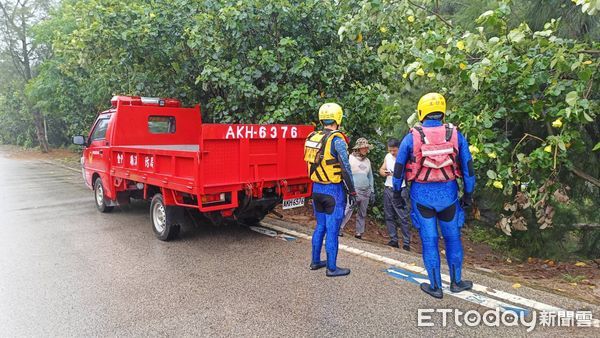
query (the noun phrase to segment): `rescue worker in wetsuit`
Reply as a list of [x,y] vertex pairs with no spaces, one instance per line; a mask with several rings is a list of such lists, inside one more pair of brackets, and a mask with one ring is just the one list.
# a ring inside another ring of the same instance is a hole
[[[445,124],[446,103],[444,97],[437,93],[430,93],[423,96],[418,102],[417,113],[421,126],[413,127],[401,143],[396,161],[393,180],[394,202],[398,205],[406,205],[401,193],[403,178],[412,182],[410,190],[411,208],[411,217],[413,225],[418,228],[422,243],[422,252],[424,264],[428,274],[429,282],[420,284],[421,290],[434,297],[443,298],[438,243],[438,222],[445,242],[446,257],[451,277],[450,292],[460,292],[472,288],[473,282],[461,278],[463,259],[463,251],[460,231],[465,219],[463,207],[471,205],[475,182],[472,158],[467,140],[452,124]],[[459,186],[456,180],[461,176],[464,184],[462,199],[458,197]]]
[[[343,276],[350,274],[350,269],[342,268],[336,265],[338,249],[338,237],[346,206],[346,202],[354,204],[356,200],[356,192],[353,183],[349,161],[348,148],[346,137],[338,129],[341,125],[343,114],[342,108],[337,103],[324,103],[319,110],[319,119],[324,129],[311,133],[305,143],[304,158],[308,165],[309,176],[313,182],[313,193],[312,197],[314,212],[317,223],[312,238],[312,257],[310,269],[315,270],[326,267],[326,276],[330,277]],[[321,260],[321,248],[326,234],[325,247],[327,258],[326,262]]]

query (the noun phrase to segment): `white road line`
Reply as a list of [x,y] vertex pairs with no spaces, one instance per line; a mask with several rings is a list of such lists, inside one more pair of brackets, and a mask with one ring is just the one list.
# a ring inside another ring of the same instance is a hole
[[[499,290],[491,288],[478,284],[474,284],[473,291],[480,292],[510,302],[528,307],[540,311],[554,312],[565,311],[565,309],[547,304]],[[409,271],[426,275],[427,273],[423,267],[416,266],[390,258],[345,245],[340,244],[339,249],[350,253],[368,258],[383,263],[403,268]],[[309,240],[311,240],[311,236],[292,230],[287,229],[273,224],[268,223],[262,222],[271,229]],[[442,280],[449,283],[451,278],[446,274],[442,274]],[[593,326],[600,327],[600,320],[594,319]]]
[[[526,309],[522,308],[478,294],[468,291],[463,291],[459,293],[454,293],[449,290],[449,284],[445,283],[442,283],[442,288],[444,292],[444,295],[448,295],[482,306],[492,309],[498,309],[502,312],[511,312],[518,316],[522,313],[526,317],[530,311]],[[409,276],[393,269],[386,269],[386,273],[398,276],[402,279]],[[430,282],[427,278],[412,277],[417,283]]]

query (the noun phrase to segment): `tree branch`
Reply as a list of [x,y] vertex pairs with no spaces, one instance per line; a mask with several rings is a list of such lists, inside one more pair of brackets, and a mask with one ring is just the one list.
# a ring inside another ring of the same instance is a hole
[[525,133],[524,135],[515,146],[513,149],[511,156],[511,161],[514,162],[514,157],[515,153],[522,142],[526,140],[529,137],[537,140],[543,143],[545,141],[539,137],[536,136],[528,133]]
[[448,26],[448,27],[453,28],[453,25],[437,13],[423,6],[416,4],[409,0],[407,2],[413,6],[421,9],[429,13],[434,15],[439,18],[442,22]]
[[575,175],[600,188],[600,180],[597,179],[583,172],[580,169],[573,167],[569,169]]
[[[10,16],[7,9],[5,5],[1,2],[0,3],[0,8],[4,14],[5,18],[6,16],[5,24],[7,27],[7,31],[11,31],[9,25],[13,27],[13,30],[18,30],[17,26],[14,22],[14,18],[16,14],[16,10],[13,10],[12,14]],[[19,2],[17,2],[18,6]]]
[[[584,99],[588,99],[589,95],[591,92],[594,82],[594,80],[596,72],[593,73],[595,74],[593,74],[588,82],[587,90],[586,91],[583,97]],[[596,68],[597,70],[599,66],[597,64]]]
[[576,228],[596,228],[596,227],[600,228],[600,224],[596,223],[587,224],[585,223],[578,223],[571,225]]

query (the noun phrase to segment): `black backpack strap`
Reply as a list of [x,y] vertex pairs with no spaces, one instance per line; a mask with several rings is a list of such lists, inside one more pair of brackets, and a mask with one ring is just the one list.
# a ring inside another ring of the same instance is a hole
[[446,131],[445,138],[446,142],[449,142],[451,139],[453,133],[454,127],[452,124],[445,124]]
[[[319,166],[318,162],[321,152],[323,140],[324,140],[326,136],[323,136],[319,142],[318,145],[319,145],[319,149],[316,155],[315,156],[315,163],[312,163],[310,167],[309,176],[310,177],[315,173],[318,166]],[[308,136],[309,140],[310,138],[315,135],[320,131],[314,131]],[[319,174],[317,173],[318,178],[321,179]]]
[[429,142],[427,142],[425,134],[422,128],[423,127],[417,126],[413,128],[419,133],[423,144],[427,144]]

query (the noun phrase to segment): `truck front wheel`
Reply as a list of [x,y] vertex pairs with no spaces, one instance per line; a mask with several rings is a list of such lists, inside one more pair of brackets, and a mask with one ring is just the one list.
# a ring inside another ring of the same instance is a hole
[[105,213],[112,211],[114,207],[112,206],[107,206],[105,197],[104,193],[104,189],[102,183],[101,178],[97,177],[94,183],[94,191],[95,203],[97,208],[100,212]]
[[174,239],[178,236],[180,230],[180,226],[178,223],[181,219],[178,214],[182,210],[178,207],[170,206],[165,206],[162,194],[158,193],[153,196],[151,201],[150,214],[153,225],[153,230],[158,240],[167,241]]

